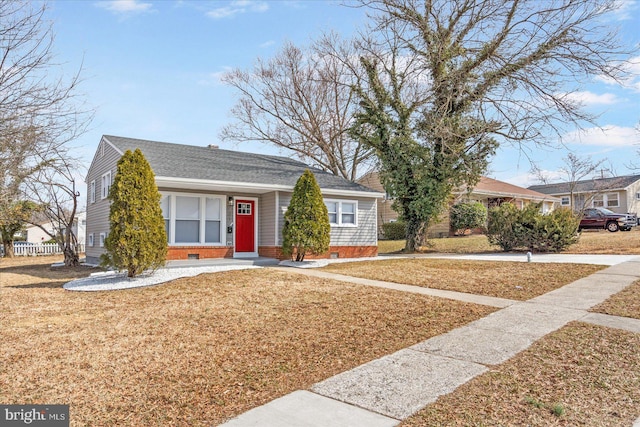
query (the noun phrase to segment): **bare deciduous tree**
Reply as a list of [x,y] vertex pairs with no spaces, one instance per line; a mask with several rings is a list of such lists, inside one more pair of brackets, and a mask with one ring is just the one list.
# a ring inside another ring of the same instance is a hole
[[[405,192],[402,214],[408,222],[407,250],[415,249],[418,233],[436,218],[437,208],[424,213],[424,207],[446,203],[445,194],[463,181],[472,185],[479,177],[493,152],[491,143],[534,144],[549,143],[572,127],[594,122],[595,118],[584,112],[569,94],[580,87],[579,82],[598,75],[618,79],[625,73],[624,63],[631,56],[619,44],[614,28],[606,26],[603,16],[617,7],[614,0],[552,0],[541,2],[513,0],[361,0],[373,12],[374,30],[386,39],[396,39],[400,57],[410,58],[423,70],[428,81],[423,104],[417,107],[408,124],[389,127],[389,119],[398,123],[399,111],[408,105],[397,93],[393,75],[365,57],[363,63],[369,70],[369,77],[360,88],[364,108],[359,121],[361,137],[380,153],[386,153],[382,174],[398,188],[415,188],[421,191]],[[398,138],[398,129],[406,133]]]
[[329,35],[316,42],[305,51],[288,42],[273,58],[266,60],[258,59],[252,71],[233,70],[223,77],[223,81],[239,91],[239,100],[231,112],[236,121],[223,129],[221,136],[224,140],[243,141],[262,141],[294,152],[300,159],[329,172],[353,181],[357,178],[359,168],[372,158],[372,150],[352,139],[348,133],[356,106],[351,87],[355,82],[357,66],[357,56],[351,44],[340,41],[336,35]]
[[[589,178],[594,178],[595,174],[598,170],[606,161],[605,159],[594,161],[590,158],[581,157],[573,153],[569,153],[563,160],[564,165],[560,167],[559,171],[562,175],[563,181],[568,184],[569,197],[571,208],[575,211],[580,213],[591,204],[594,198],[600,192],[594,180],[591,191],[588,195],[577,193],[577,187],[579,182]],[[537,166],[533,166],[531,171],[541,183],[549,184],[551,180],[546,173]]]
[[0,210],[8,208],[20,198],[20,189],[26,179],[66,153],[65,145],[85,131],[92,117],[92,111],[84,106],[77,93],[77,88],[80,82],[79,72],[68,79],[55,77],[57,67],[52,54],[54,36],[51,24],[44,19],[46,5],[35,7],[29,2],[0,0],[0,180]]
[[[31,220],[32,224],[38,227],[57,243],[64,256],[65,266],[79,266],[79,257],[77,236],[73,230],[79,206],[78,205],[80,194],[76,187],[76,175],[77,167],[74,160],[65,154],[60,154],[57,159],[46,167],[40,169],[25,180],[25,187],[24,192],[29,199],[37,204],[38,215]],[[43,222],[53,225],[53,231],[49,228],[43,226]]]

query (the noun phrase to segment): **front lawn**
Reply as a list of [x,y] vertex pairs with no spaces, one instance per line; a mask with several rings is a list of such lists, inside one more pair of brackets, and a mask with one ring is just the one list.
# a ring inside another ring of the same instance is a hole
[[361,364],[458,327],[493,312],[492,308],[435,298],[260,269],[200,275],[153,287],[111,292],[69,292],[60,288],[65,281],[90,273],[86,270],[49,269],[50,259],[0,260],[0,394],[0,403],[70,404],[71,425],[176,426],[216,425],[247,410]]
[[[627,255],[636,254],[640,255],[640,227],[635,227],[632,231],[612,233],[604,230],[600,231],[588,230],[583,231],[578,242],[561,253],[574,254],[623,254]],[[450,253],[459,254],[501,252],[501,248],[489,244],[486,235],[473,235],[472,236],[452,237],[429,240],[429,246],[424,248],[426,253]],[[397,253],[403,250],[405,244],[405,240],[379,240],[378,245],[379,254]]]
[[[500,252],[500,248],[489,244],[485,235],[473,235],[469,236],[453,237],[429,239],[429,246],[423,248],[424,252],[432,253],[451,253],[462,254],[475,253]],[[399,253],[405,248],[405,240],[378,240],[378,250],[379,254]]]
[[617,316],[640,319],[640,281],[636,281],[635,283],[601,303],[590,309],[589,311]]
[[603,427],[631,426],[640,414],[640,334],[577,322],[572,322],[565,327],[543,338],[515,357],[461,386],[452,393],[441,397],[435,402],[402,423],[402,427],[451,426],[584,426]]
[[496,262],[419,258],[412,259],[396,258],[380,261],[367,261],[331,264],[323,269],[335,273],[364,278],[467,293],[519,300],[527,300],[563,286],[605,268],[604,266],[580,264],[529,263],[513,262]]

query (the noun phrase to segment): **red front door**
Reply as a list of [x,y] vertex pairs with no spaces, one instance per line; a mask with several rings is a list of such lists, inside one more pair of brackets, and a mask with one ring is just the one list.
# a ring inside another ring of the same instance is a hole
[[237,199],[235,206],[235,212],[236,236],[235,253],[249,252],[252,253],[256,252],[255,241],[255,201],[251,200],[243,200]]

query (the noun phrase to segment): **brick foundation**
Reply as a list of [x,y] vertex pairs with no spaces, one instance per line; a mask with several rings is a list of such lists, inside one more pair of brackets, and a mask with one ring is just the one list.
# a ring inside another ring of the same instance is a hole
[[[169,247],[166,260],[186,260],[190,254],[197,254],[199,259],[214,258],[232,258],[234,253],[233,248],[224,246],[208,247],[210,246],[182,246],[178,247]],[[349,258],[370,257],[377,256],[378,252],[377,246],[332,246],[327,253],[320,255],[307,255],[304,259],[320,259],[333,257],[344,258]],[[280,259],[287,259],[283,256],[281,247],[267,246],[262,246],[258,248],[258,256]]]
[[199,259],[210,258],[233,258],[233,247],[219,246],[215,247],[211,246],[188,246],[172,247],[168,247],[167,260],[186,260],[190,254],[198,254]]
[[[377,256],[378,252],[378,246],[332,246],[327,253],[320,255],[306,255],[304,259],[324,259],[333,257],[342,258],[348,258],[371,257]],[[281,259],[286,259],[282,253],[282,247],[263,246],[258,248],[259,256]]]

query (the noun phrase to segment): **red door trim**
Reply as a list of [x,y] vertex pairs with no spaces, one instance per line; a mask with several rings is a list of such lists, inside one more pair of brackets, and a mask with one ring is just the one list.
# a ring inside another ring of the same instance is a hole
[[257,208],[258,202],[257,198],[243,197],[238,197],[234,203],[234,220],[235,224],[234,237],[234,256],[239,257],[243,256],[248,257],[257,256],[257,240],[258,236],[257,229]]

